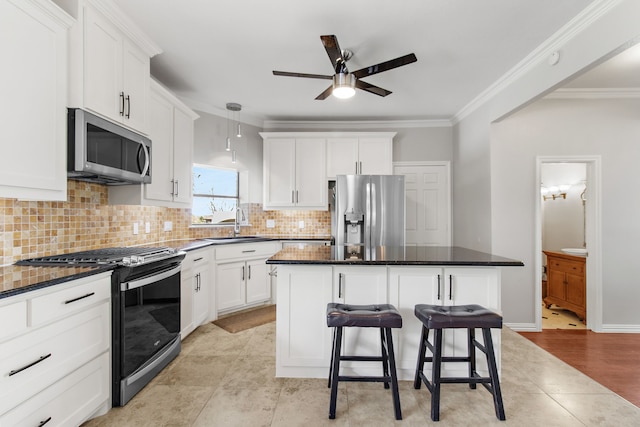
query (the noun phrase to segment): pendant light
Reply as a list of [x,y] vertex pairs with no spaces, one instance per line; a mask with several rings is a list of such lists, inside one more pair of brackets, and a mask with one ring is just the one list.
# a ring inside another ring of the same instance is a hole
[[226,121],[227,129],[227,135],[226,140],[225,151],[231,151],[231,141],[229,135],[229,110],[227,110],[227,123]]
[[[234,113],[234,117],[236,122],[236,137],[240,138],[242,137],[240,121],[239,121],[239,111],[240,113],[242,107],[240,104],[236,103],[228,103],[227,102],[226,107],[228,111],[232,111]],[[238,118],[235,118],[236,117],[235,113],[238,113],[237,116]]]

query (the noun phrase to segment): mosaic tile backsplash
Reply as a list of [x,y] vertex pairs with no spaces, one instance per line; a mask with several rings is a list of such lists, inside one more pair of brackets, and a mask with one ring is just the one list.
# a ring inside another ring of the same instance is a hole
[[[227,236],[232,227],[190,227],[191,209],[182,209],[142,206],[108,205],[108,187],[101,185],[69,180],[67,202],[21,201],[14,199],[0,199],[0,265],[9,265],[21,259],[80,251],[105,247],[128,246],[163,242],[172,240]],[[259,235],[283,237],[314,237],[325,238],[330,235],[330,215],[328,211],[262,211],[262,204],[250,204],[243,206],[251,226],[242,226],[241,235]],[[172,221],[172,231],[163,232],[165,221]],[[267,219],[275,221],[275,228],[266,228]],[[138,223],[138,235],[133,234],[133,222]],[[149,233],[145,233],[145,225],[148,221],[151,226]],[[304,228],[299,228],[300,221],[304,221]]]

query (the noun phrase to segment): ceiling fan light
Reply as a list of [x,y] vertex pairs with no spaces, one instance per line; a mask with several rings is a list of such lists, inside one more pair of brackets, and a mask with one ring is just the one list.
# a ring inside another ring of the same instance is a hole
[[333,89],[332,94],[336,97],[342,99],[346,99],[350,98],[355,95],[355,90],[356,78],[352,74],[342,73],[338,73],[333,76]]

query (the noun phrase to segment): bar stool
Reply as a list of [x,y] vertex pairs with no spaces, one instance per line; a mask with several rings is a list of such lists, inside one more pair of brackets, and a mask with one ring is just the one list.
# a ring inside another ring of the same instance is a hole
[[[502,317],[495,313],[479,305],[441,306],[422,304],[417,304],[414,311],[416,317],[423,323],[417,364],[414,382],[414,388],[419,390],[422,381],[431,393],[431,417],[433,421],[439,421],[440,391],[440,385],[444,383],[468,383],[471,389],[475,389],[477,383],[481,384],[492,393],[496,415],[499,420],[506,420],[503,404],[490,328],[502,328]],[[442,357],[442,345],[443,329],[449,328],[467,328],[467,339],[468,351],[466,357]],[[441,377],[441,362],[464,362],[469,364],[469,377]],[[482,377],[476,372],[475,348],[486,354],[489,373],[489,377]],[[432,381],[428,380],[423,371],[425,362],[432,362]],[[484,346],[475,339],[475,328],[482,329]],[[434,329],[434,343],[429,342],[429,332]],[[425,357],[427,347],[431,352],[433,357]]]
[[[402,420],[391,328],[402,328],[402,317],[395,307],[389,304],[371,305],[352,305],[336,303],[328,303],[327,308],[327,325],[334,328],[331,362],[328,385],[331,389],[329,419],[335,419],[338,384],[340,381],[363,382],[383,382],[386,390],[391,386],[396,420]],[[381,350],[382,356],[371,356],[341,355],[343,327],[371,327],[380,329]],[[345,376],[339,375],[340,363],[342,361],[365,361],[382,362],[382,376]]]

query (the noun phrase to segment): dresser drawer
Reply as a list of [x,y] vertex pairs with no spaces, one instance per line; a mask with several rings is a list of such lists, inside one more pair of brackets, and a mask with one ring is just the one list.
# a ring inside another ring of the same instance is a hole
[[0,417],[0,427],[33,427],[41,425],[47,420],[46,426],[77,426],[87,419],[102,403],[108,401],[109,395],[109,358],[107,352],[93,360]]
[[220,245],[216,247],[216,260],[241,259],[247,259],[255,257],[269,257],[278,251],[279,243],[275,242],[261,242],[263,243],[238,244]]
[[84,308],[110,298],[111,286],[111,278],[107,277],[97,280],[90,277],[76,281],[76,285],[37,297],[30,300],[31,310],[31,326],[38,326],[73,313]]
[[584,274],[584,264],[579,262],[559,259],[552,259],[549,263],[549,268],[556,271],[575,274]]
[[104,303],[46,326],[42,327],[0,344],[0,414],[10,409],[109,349],[110,343],[110,303]]
[[0,307],[0,340],[23,331],[27,329],[27,302],[23,300]]

